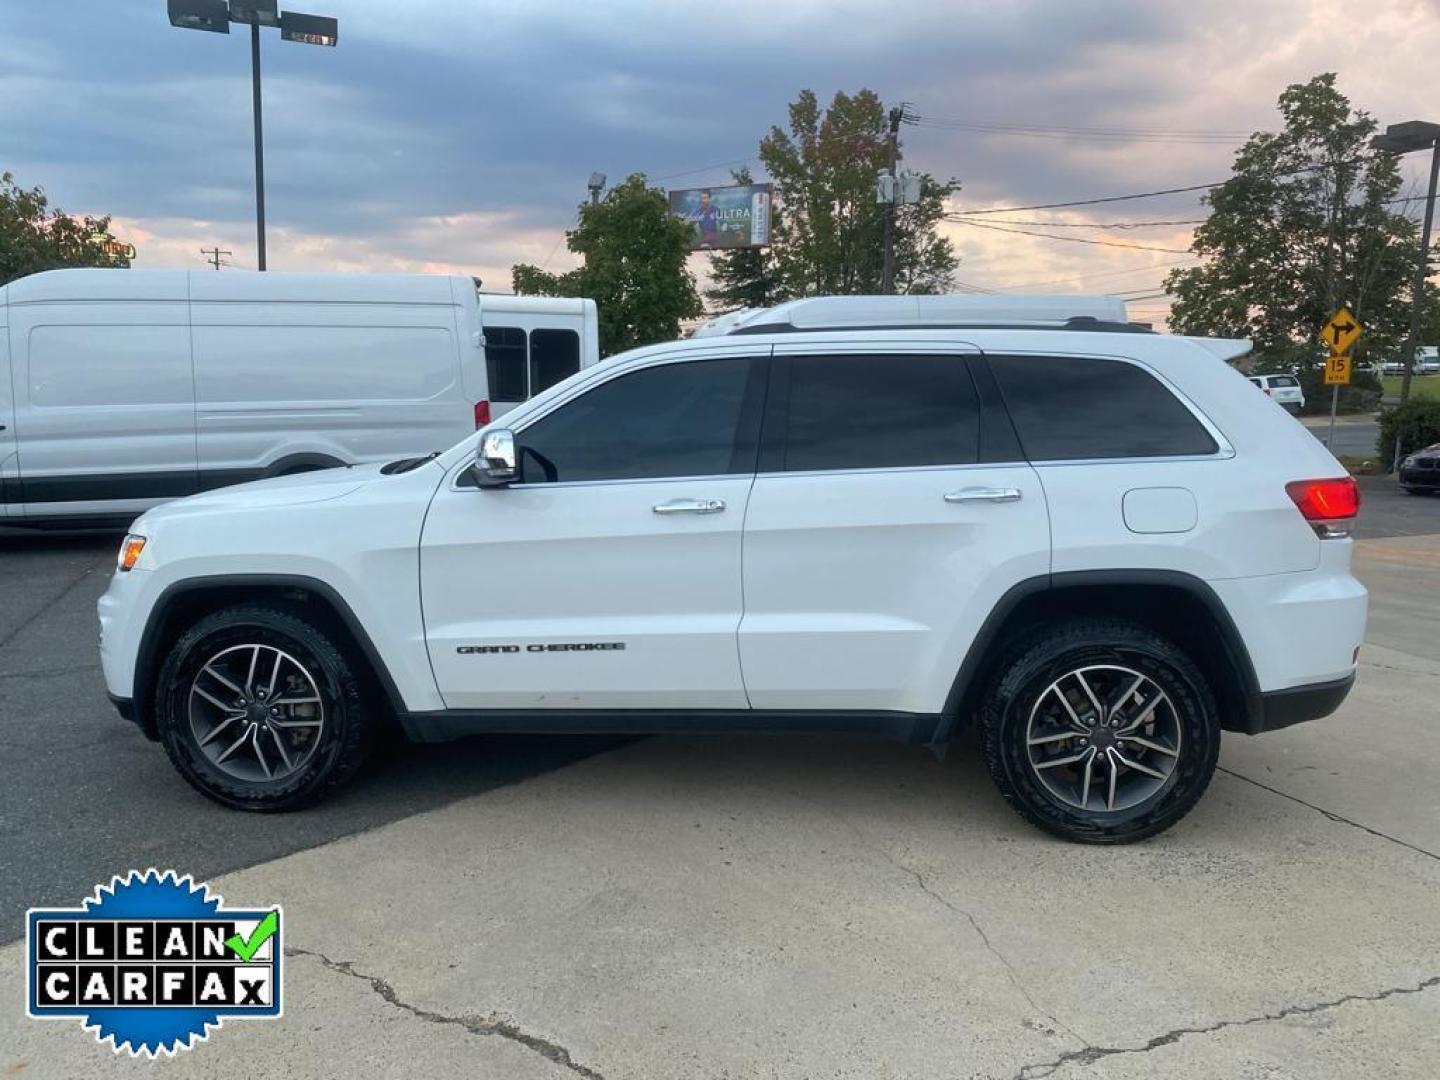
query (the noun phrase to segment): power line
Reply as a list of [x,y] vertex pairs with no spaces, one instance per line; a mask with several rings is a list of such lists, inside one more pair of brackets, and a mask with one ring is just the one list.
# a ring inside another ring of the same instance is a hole
[[1130,194],[1046,204],[1001,207],[957,212],[957,216],[972,216],[1095,205],[1168,195],[1210,190],[1221,185],[1226,181],[1215,183],[1203,184]]
[[1068,222],[1001,219],[992,223],[1002,225],[1054,228],[1072,228],[1115,229],[1124,230],[1150,227],[1195,225],[1204,223],[1207,219],[1180,219],[1126,222],[1086,222],[1082,223]]
[[1078,237],[1065,236],[1012,228],[972,221],[947,215],[945,220],[961,225],[1012,234],[1075,243],[1168,253],[1187,254],[1190,249],[1181,249]]
[[761,159],[755,157],[722,162],[658,176],[648,178],[657,182],[736,166],[753,164]]
[[1122,276],[1130,274],[1177,267],[1192,264],[1192,259],[1172,261],[1120,270],[1103,271],[1079,275],[1062,279],[1026,282],[1003,286],[998,291],[1009,291],[1061,284],[1066,284],[1106,277]]
[[1020,124],[990,121],[937,118],[922,116],[915,120],[918,125],[939,129],[971,132],[976,134],[1054,139],[1080,139],[1091,141],[1208,144],[1227,144],[1250,136],[1253,132],[1209,130],[1177,130],[1100,127],[1073,127],[1057,125]]
[[[1104,204],[1169,195],[1211,190],[1225,185],[1236,177],[1232,177],[1224,181],[1136,193],[1046,204],[998,207],[955,212],[955,216],[975,216]],[[1307,172],[1327,170],[1340,165],[1353,165],[1362,163],[1362,159],[1352,159],[1346,161],[1311,164],[1280,172],[1276,176],[1289,176]]]

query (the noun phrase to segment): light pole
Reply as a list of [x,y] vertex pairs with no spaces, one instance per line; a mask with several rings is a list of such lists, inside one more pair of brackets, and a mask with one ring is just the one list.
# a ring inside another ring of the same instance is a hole
[[598,172],[592,172],[587,185],[590,195],[592,205],[599,205],[601,194],[607,182],[607,178],[605,174]]
[[[1410,121],[1388,126],[1385,132],[1372,140],[1372,146],[1379,150],[1399,155],[1426,149],[1432,149],[1432,156],[1427,197],[1420,242],[1420,247],[1413,285],[1411,314],[1405,348],[1402,355],[1404,363],[1400,400],[1403,406],[1410,394],[1414,360],[1419,343],[1419,332],[1428,267],[1428,259],[1438,180],[1440,176],[1440,123]],[[1399,440],[1397,436],[1395,468],[1399,461]]]
[[338,42],[338,22],[334,18],[290,12],[278,12],[278,0],[201,0],[167,0],[169,21],[174,27],[229,34],[231,22],[249,25],[251,39],[252,101],[254,136],[257,240],[257,267],[262,272],[266,267],[263,149],[260,60],[260,26],[279,27],[282,40],[332,47]]

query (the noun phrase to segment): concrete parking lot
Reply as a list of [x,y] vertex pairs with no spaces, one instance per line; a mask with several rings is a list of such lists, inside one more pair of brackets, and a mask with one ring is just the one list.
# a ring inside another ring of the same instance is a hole
[[110,567],[115,538],[0,538],[0,737],[7,778],[0,786],[0,971],[0,1075],[75,1077],[147,1074],[154,1066],[117,1059],[72,1024],[24,1019],[20,913],[27,904],[74,904],[110,873],[156,864],[208,878],[229,904],[284,904],[290,953],[284,1020],[235,1024],[165,1069],[181,1076],[821,1077],[1088,1078],[1219,1077],[1435,1077],[1440,1056],[1440,805],[1440,498],[1406,498],[1384,477],[1368,479],[1357,567],[1372,592],[1372,616],[1357,689],[1336,717],[1259,738],[1227,737],[1213,788],[1190,818],[1159,839],[1124,849],[1079,848],[1045,838],[1008,811],[968,747],[938,762],[924,750],[842,739],[487,740],[398,751],[334,801],[306,814],[259,818],[223,812],[188,790],[155,747],[112,715],[98,675],[93,605]]

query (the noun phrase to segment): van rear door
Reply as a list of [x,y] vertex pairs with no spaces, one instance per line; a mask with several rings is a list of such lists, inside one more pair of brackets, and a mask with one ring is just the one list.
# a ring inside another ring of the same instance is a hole
[[132,517],[160,502],[195,492],[197,481],[193,375],[184,273],[156,272],[132,275],[113,272],[95,288],[104,294],[77,295],[68,280],[24,279],[9,286],[9,318],[12,353],[15,432],[21,463],[21,517]]
[[8,329],[3,319],[4,314],[3,291],[0,291],[0,519],[7,518],[13,509],[18,511],[19,490],[8,338]]

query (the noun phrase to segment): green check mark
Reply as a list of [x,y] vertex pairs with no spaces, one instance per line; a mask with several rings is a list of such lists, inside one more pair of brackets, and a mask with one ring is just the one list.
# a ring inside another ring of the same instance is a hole
[[249,961],[253,956],[278,930],[278,912],[272,909],[256,927],[247,939],[237,934],[231,936],[223,943],[228,947],[243,961]]

